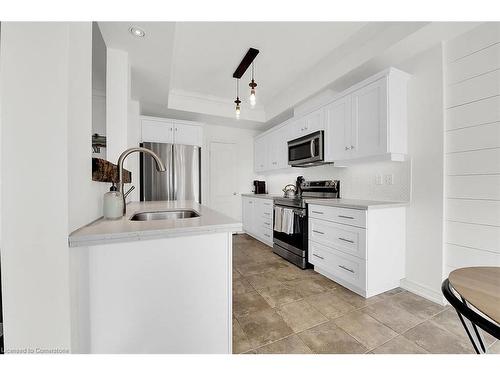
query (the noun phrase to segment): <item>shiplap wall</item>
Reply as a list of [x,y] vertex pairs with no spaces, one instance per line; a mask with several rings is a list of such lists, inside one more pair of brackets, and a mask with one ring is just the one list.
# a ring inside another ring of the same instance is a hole
[[445,79],[446,91],[445,166],[445,254],[446,274],[456,268],[479,265],[493,265],[500,266],[500,23],[485,23],[445,44],[446,72]]

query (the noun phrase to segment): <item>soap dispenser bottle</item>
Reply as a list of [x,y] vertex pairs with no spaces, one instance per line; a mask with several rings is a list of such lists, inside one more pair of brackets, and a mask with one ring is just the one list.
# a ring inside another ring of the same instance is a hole
[[122,194],[118,192],[114,182],[110,189],[110,191],[104,194],[103,207],[103,215],[105,219],[111,220],[120,219],[123,215],[123,199],[121,195]]

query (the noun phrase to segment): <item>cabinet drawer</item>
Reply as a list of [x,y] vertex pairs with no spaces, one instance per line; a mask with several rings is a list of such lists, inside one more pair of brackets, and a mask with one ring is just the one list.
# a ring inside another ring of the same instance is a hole
[[324,220],[366,228],[366,210],[349,209],[336,207],[316,205],[309,205],[309,211],[308,213],[310,218],[316,218]]
[[272,243],[273,239],[273,232],[271,229],[262,227],[261,231],[260,232],[262,233],[259,233],[262,237],[265,240]]
[[309,239],[316,242],[335,249],[366,260],[366,229],[327,221],[314,218],[309,218]]
[[309,262],[319,268],[325,271],[335,277],[345,281],[350,284],[362,290],[366,290],[366,261],[326,247],[320,244],[309,241]]
[[263,227],[267,229],[272,230],[273,228],[273,219],[271,218],[264,218],[262,222]]

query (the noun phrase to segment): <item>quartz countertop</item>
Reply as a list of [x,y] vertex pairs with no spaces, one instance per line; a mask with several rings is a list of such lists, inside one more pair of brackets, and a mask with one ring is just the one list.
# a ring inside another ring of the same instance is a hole
[[260,194],[248,193],[244,193],[246,194],[241,194],[242,196],[247,197],[257,198],[264,199],[273,199],[278,197],[282,197],[284,195],[274,194]]
[[305,202],[309,204],[313,204],[325,206],[329,206],[345,208],[364,210],[375,209],[387,208],[400,207],[405,207],[410,204],[407,202],[402,202],[380,201],[369,200],[349,199],[340,198],[334,199],[324,199],[306,198]]
[[[242,223],[225,215],[193,201],[157,201],[153,202],[132,202],[127,205],[126,214],[123,218],[115,220],[106,220],[102,218],[76,230],[69,237],[69,246],[74,247],[98,245],[111,243],[126,242],[201,234],[217,232],[236,232],[242,230]],[[189,209],[196,211],[200,216],[195,218],[144,221],[133,221],[129,220],[134,214],[142,212],[172,210]]]

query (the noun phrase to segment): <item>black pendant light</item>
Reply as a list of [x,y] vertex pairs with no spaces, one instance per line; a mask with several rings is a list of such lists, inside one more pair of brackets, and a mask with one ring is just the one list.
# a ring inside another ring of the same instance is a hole
[[252,62],[252,71],[251,82],[249,83],[250,89],[251,87],[250,93],[249,100],[251,107],[254,107],[256,103],[256,91],[255,89],[257,85],[257,83],[255,83],[254,76],[254,62]]
[[236,99],[234,102],[236,105],[235,111],[236,119],[238,119],[240,118],[241,106],[240,108],[241,101],[239,98],[239,79],[236,79]]
[[234,72],[232,77],[236,79],[236,99],[234,102],[236,105],[236,118],[239,119],[240,118],[241,106],[240,108],[241,101],[239,98],[239,80],[243,75],[246,71],[251,64],[252,66],[252,79],[249,85],[251,88],[250,96],[249,100],[252,107],[254,106],[256,101],[255,92],[255,88],[257,85],[254,79],[254,66],[253,61],[259,52],[260,51],[254,48],[250,48],[247,52]]

